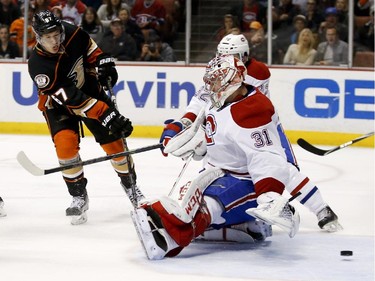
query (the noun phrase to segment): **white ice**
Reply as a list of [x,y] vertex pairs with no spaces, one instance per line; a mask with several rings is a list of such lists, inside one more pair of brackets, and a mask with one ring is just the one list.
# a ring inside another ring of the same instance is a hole
[[[292,239],[274,226],[274,235],[262,243],[254,245],[193,243],[177,257],[156,261],[147,261],[129,215],[132,207],[108,161],[86,166],[85,174],[88,179],[88,190],[90,201],[87,224],[72,227],[64,211],[69,206],[71,198],[59,173],[37,177],[31,175],[16,162],[16,152],[23,150],[35,164],[43,168],[52,168],[57,166],[54,148],[48,136],[0,135],[0,195],[4,199],[7,216],[0,218],[0,281],[51,280],[55,281],[152,280],[216,280],[294,280],[369,281],[374,279],[374,149],[351,146],[323,157],[311,154],[295,146],[295,152],[303,172],[318,185],[325,199],[338,215],[344,230],[337,233],[325,233],[318,228],[316,217],[297,202],[293,203],[301,214],[300,232]],[[182,161],[173,157],[164,158],[158,149],[134,155],[139,185],[147,197],[168,194],[183,165]],[[103,152],[90,136],[81,141],[81,156],[83,160],[103,156]],[[157,139],[143,139],[129,138],[128,143],[132,149],[158,143]],[[179,185],[194,177],[200,168],[200,163],[192,162],[188,167]],[[354,256],[347,258],[340,257],[340,250],[353,250]]]

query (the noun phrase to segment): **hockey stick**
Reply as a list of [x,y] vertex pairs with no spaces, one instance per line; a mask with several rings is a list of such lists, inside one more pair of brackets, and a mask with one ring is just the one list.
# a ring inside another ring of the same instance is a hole
[[72,164],[64,165],[55,168],[47,169],[42,169],[35,165],[27,156],[22,150],[17,155],[17,160],[22,167],[30,173],[35,176],[40,176],[54,173],[73,168],[92,164],[101,162],[109,160],[114,158],[126,156],[139,153],[156,149],[161,148],[163,144],[160,143],[152,145],[143,147],[136,149],[113,154],[91,159]]
[[362,140],[369,137],[374,135],[374,131],[354,139],[350,141],[333,148],[328,150],[324,150],[316,147],[300,137],[297,141],[298,145],[302,147],[304,149],[312,153],[320,156],[324,156],[336,151],[344,148]]
[[[194,155],[194,152],[192,152],[186,159],[185,163],[182,168],[171,189],[168,195],[169,196],[171,196],[174,190],[184,173],[192,159]],[[195,135],[196,134],[200,126],[203,122],[205,118],[204,112],[205,112],[204,108],[202,108],[198,114],[194,123],[189,126],[196,126],[192,128]],[[185,130],[188,129],[187,127]],[[178,133],[181,134],[182,132]]]
[[[135,209],[138,204],[138,200],[136,190],[136,184],[134,179],[135,173],[134,168],[133,170],[131,159],[129,155],[126,155],[126,160],[128,165],[128,169],[130,182],[131,189],[135,204],[134,203],[134,207]],[[111,83],[111,78],[110,76],[107,80],[107,84],[108,90],[110,94],[111,100],[116,109],[118,110],[118,107],[116,97],[113,91],[113,89]],[[125,149],[129,149],[127,143],[126,138],[124,137],[122,139],[125,147],[127,148]],[[125,185],[124,188],[126,188]]]
[[181,171],[180,172],[173,185],[172,188],[169,193],[168,196],[171,196],[175,188],[179,182],[181,178],[185,171],[192,159],[194,154],[193,153],[189,155],[184,165],[183,166]]

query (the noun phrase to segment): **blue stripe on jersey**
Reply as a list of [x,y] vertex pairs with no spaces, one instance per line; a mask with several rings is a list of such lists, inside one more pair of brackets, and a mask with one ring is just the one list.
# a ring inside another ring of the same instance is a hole
[[305,202],[309,200],[314,194],[318,189],[316,186],[300,201],[301,204],[305,204]]
[[278,132],[281,143],[282,146],[286,155],[287,159],[288,162],[294,164],[292,165],[298,166],[291,147],[289,140],[288,140],[282,127],[280,123],[277,127]]

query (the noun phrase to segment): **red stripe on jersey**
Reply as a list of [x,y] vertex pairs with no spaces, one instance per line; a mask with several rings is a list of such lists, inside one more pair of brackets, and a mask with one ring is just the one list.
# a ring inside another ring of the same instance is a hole
[[308,181],[309,183],[309,179],[307,176],[291,193],[292,196],[296,195],[307,183]]
[[247,75],[248,75],[258,80],[265,80],[270,78],[271,74],[268,67],[263,63],[252,58],[247,66]]
[[228,211],[232,209],[249,201],[253,201],[256,199],[257,195],[254,193],[252,193],[248,195],[238,199],[238,200],[229,205],[225,206],[225,211]]
[[270,123],[275,112],[275,110],[270,100],[264,95],[257,91],[257,93],[249,96],[245,98],[237,103],[232,105],[231,110],[232,117],[235,123],[239,126],[243,128],[256,128]]
[[261,194],[268,192],[272,192],[271,191],[281,194],[283,193],[285,187],[283,183],[274,178],[272,178],[268,177],[270,178],[265,178],[255,183],[255,191],[258,197]]

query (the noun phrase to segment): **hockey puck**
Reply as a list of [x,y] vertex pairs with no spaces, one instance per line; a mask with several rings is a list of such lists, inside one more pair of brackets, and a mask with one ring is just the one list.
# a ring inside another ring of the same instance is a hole
[[353,255],[353,251],[348,250],[344,250],[340,252],[340,255],[343,256],[352,256]]

